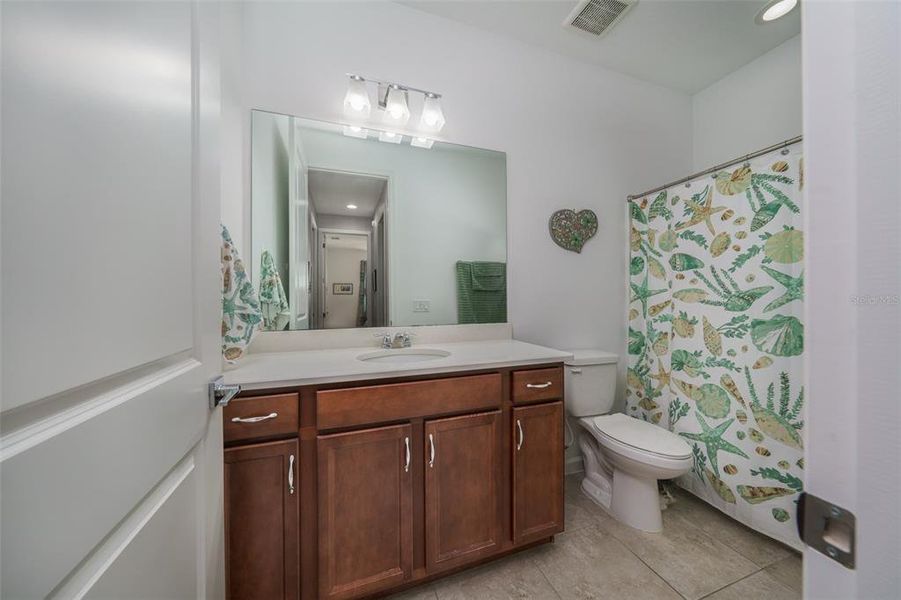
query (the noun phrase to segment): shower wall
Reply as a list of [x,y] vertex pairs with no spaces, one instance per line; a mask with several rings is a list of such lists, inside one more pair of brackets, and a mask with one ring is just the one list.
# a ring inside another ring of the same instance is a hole
[[802,101],[801,36],[797,35],[692,96],[692,141],[693,171],[698,171],[784,140],[794,138],[802,133]]
[[693,471],[679,480],[680,485],[743,523],[795,547],[801,547],[794,524],[796,499],[803,487],[803,248],[802,214],[803,162],[800,143],[630,203],[630,292],[626,413],[676,432],[693,448]]

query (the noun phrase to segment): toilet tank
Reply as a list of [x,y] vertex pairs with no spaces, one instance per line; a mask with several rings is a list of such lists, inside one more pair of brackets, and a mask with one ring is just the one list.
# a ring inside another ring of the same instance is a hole
[[565,380],[565,408],[571,416],[580,417],[607,414],[612,410],[615,399],[618,355],[607,352],[592,349],[588,350],[572,350],[573,358],[565,362],[564,370]]

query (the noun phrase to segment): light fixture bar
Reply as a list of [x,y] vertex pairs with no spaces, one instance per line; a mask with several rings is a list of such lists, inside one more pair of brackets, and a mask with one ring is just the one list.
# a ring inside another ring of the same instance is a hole
[[411,91],[436,98],[440,98],[443,96],[437,93],[407,85],[402,83],[371,78],[365,78],[359,75],[352,73],[346,73],[346,76],[350,78],[358,78],[364,81],[378,84],[381,89],[383,86],[386,88],[393,85],[405,91]]

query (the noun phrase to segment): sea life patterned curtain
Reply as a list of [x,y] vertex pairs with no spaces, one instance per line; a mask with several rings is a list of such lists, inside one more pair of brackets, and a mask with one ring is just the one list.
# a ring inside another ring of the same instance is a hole
[[630,289],[627,388],[627,413],[678,433],[693,447],[693,469],[677,483],[746,525],[800,549],[795,520],[797,498],[803,487],[803,290],[803,162],[800,143],[630,203]]

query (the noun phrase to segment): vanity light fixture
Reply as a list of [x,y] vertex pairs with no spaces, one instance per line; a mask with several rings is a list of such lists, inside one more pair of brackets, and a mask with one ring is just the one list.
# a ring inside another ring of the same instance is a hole
[[401,143],[403,136],[397,133],[388,131],[380,131],[378,140],[383,142],[397,144]]
[[434,140],[429,139],[424,137],[413,137],[410,142],[410,145],[414,147],[426,149],[430,149],[434,144]]
[[344,101],[344,106],[345,114],[351,117],[360,118],[368,118],[371,111],[371,104],[365,80],[358,75],[350,74],[349,77],[348,87]]
[[390,84],[387,89],[384,105],[384,121],[393,125],[405,125],[409,119],[410,115],[407,99],[407,90],[396,84]]
[[344,105],[347,116],[354,118],[367,118],[370,113],[370,100],[367,85],[376,85],[377,108],[383,112],[380,121],[395,128],[404,128],[411,116],[409,97],[411,92],[423,95],[422,111],[419,117],[418,128],[424,133],[437,133],[445,126],[445,118],[441,105],[441,94],[398,83],[363,77],[352,73],[346,73],[349,80]]
[[437,132],[441,130],[445,124],[445,120],[440,103],[440,95],[428,91],[424,96],[424,102],[420,122],[420,129],[429,132]]
[[368,130],[359,126],[349,125],[345,125],[343,128],[343,134],[346,136],[361,139],[368,139]]
[[778,19],[790,13],[798,4],[798,0],[769,0],[758,13],[754,20],[758,24],[764,24]]
[[347,204],[346,207],[347,209],[352,210],[357,210],[358,206],[354,204]]

